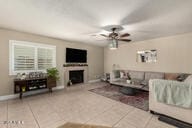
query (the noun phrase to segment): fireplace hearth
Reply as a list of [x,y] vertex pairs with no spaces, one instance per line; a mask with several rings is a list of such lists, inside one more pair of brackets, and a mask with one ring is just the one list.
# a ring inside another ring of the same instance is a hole
[[72,83],[73,84],[83,83],[84,81],[84,70],[73,70],[69,71],[69,79]]

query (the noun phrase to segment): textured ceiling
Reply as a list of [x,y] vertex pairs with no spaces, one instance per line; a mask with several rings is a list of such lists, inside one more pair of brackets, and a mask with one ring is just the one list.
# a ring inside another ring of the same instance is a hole
[[0,27],[5,28],[13,29],[25,32],[33,33],[71,41],[88,43],[103,46],[107,45],[107,41],[102,37],[98,36],[93,36],[91,35],[102,33],[108,33],[102,30],[103,26],[116,24],[121,25],[125,28],[121,33],[127,32],[131,34],[130,38],[134,41],[132,42],[138,41],[183,33],[192,32],[192,0],[0,0]]

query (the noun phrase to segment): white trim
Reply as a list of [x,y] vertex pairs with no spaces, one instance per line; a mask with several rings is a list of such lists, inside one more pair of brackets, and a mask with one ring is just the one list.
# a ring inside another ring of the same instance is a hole
[[94,83],[102,81],[99,79],[94,79],[96,80],[89,80],[88,83]]
[[25,46],[37,47],[38,46],[40,48],[46,48],[44,47],[48,48],[52,49],[57,47],[53,45],[44,44],[40,43],[36,43],[27,41],[21,41],[13,40],[9,40],[9,42],[13,43],[13,44]]
[[19,94],[14,94],[10,95],[0,96],[0,101],[8,100],[11,99],[15,99],[19,97]]
[[65,88],[65,86],[63,85],[61,86],[57,86],[52,89],[54,90],[60,90]]
[[[11,99],[15,99],[19,98],[19,94],[12,94],[10,95],[0,96],[0,101],[11,100]],[[49,89],[42,89],[44,90],[40,90],[28,92],[24,93],[23,97],[31,95],[38,94],[45,92],[49,91],[47,90]],[[55,87],[54,86],[53,91],[60,90],[65,88],[64,85],[62,85],[60,86]]]

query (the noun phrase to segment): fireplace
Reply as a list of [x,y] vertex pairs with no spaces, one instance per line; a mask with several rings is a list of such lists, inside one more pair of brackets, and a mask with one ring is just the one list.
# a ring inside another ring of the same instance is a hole
[[84,66],[78,66],[72,65],[74,66],[64,66],[64,84],[65,86],[68,85],[69,80],[70,80],[72,79],[68,77],[71,77],[69,76],[71,71],[79,71],[83,72],[83,76],[81,73],[82,79],[83,77],[83,82],[80,83],[87,83],[88,81],[88,65]]
[[73,70],[69,71],[69,80],[71,80],[72,84],[83,83],[84,81],[84,70]]

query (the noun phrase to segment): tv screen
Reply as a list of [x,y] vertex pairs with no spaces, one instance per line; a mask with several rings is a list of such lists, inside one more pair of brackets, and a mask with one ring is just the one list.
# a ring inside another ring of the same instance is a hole
[[76,49],[70,48],[66,48],[66,63],[87,63],[87,50]]

